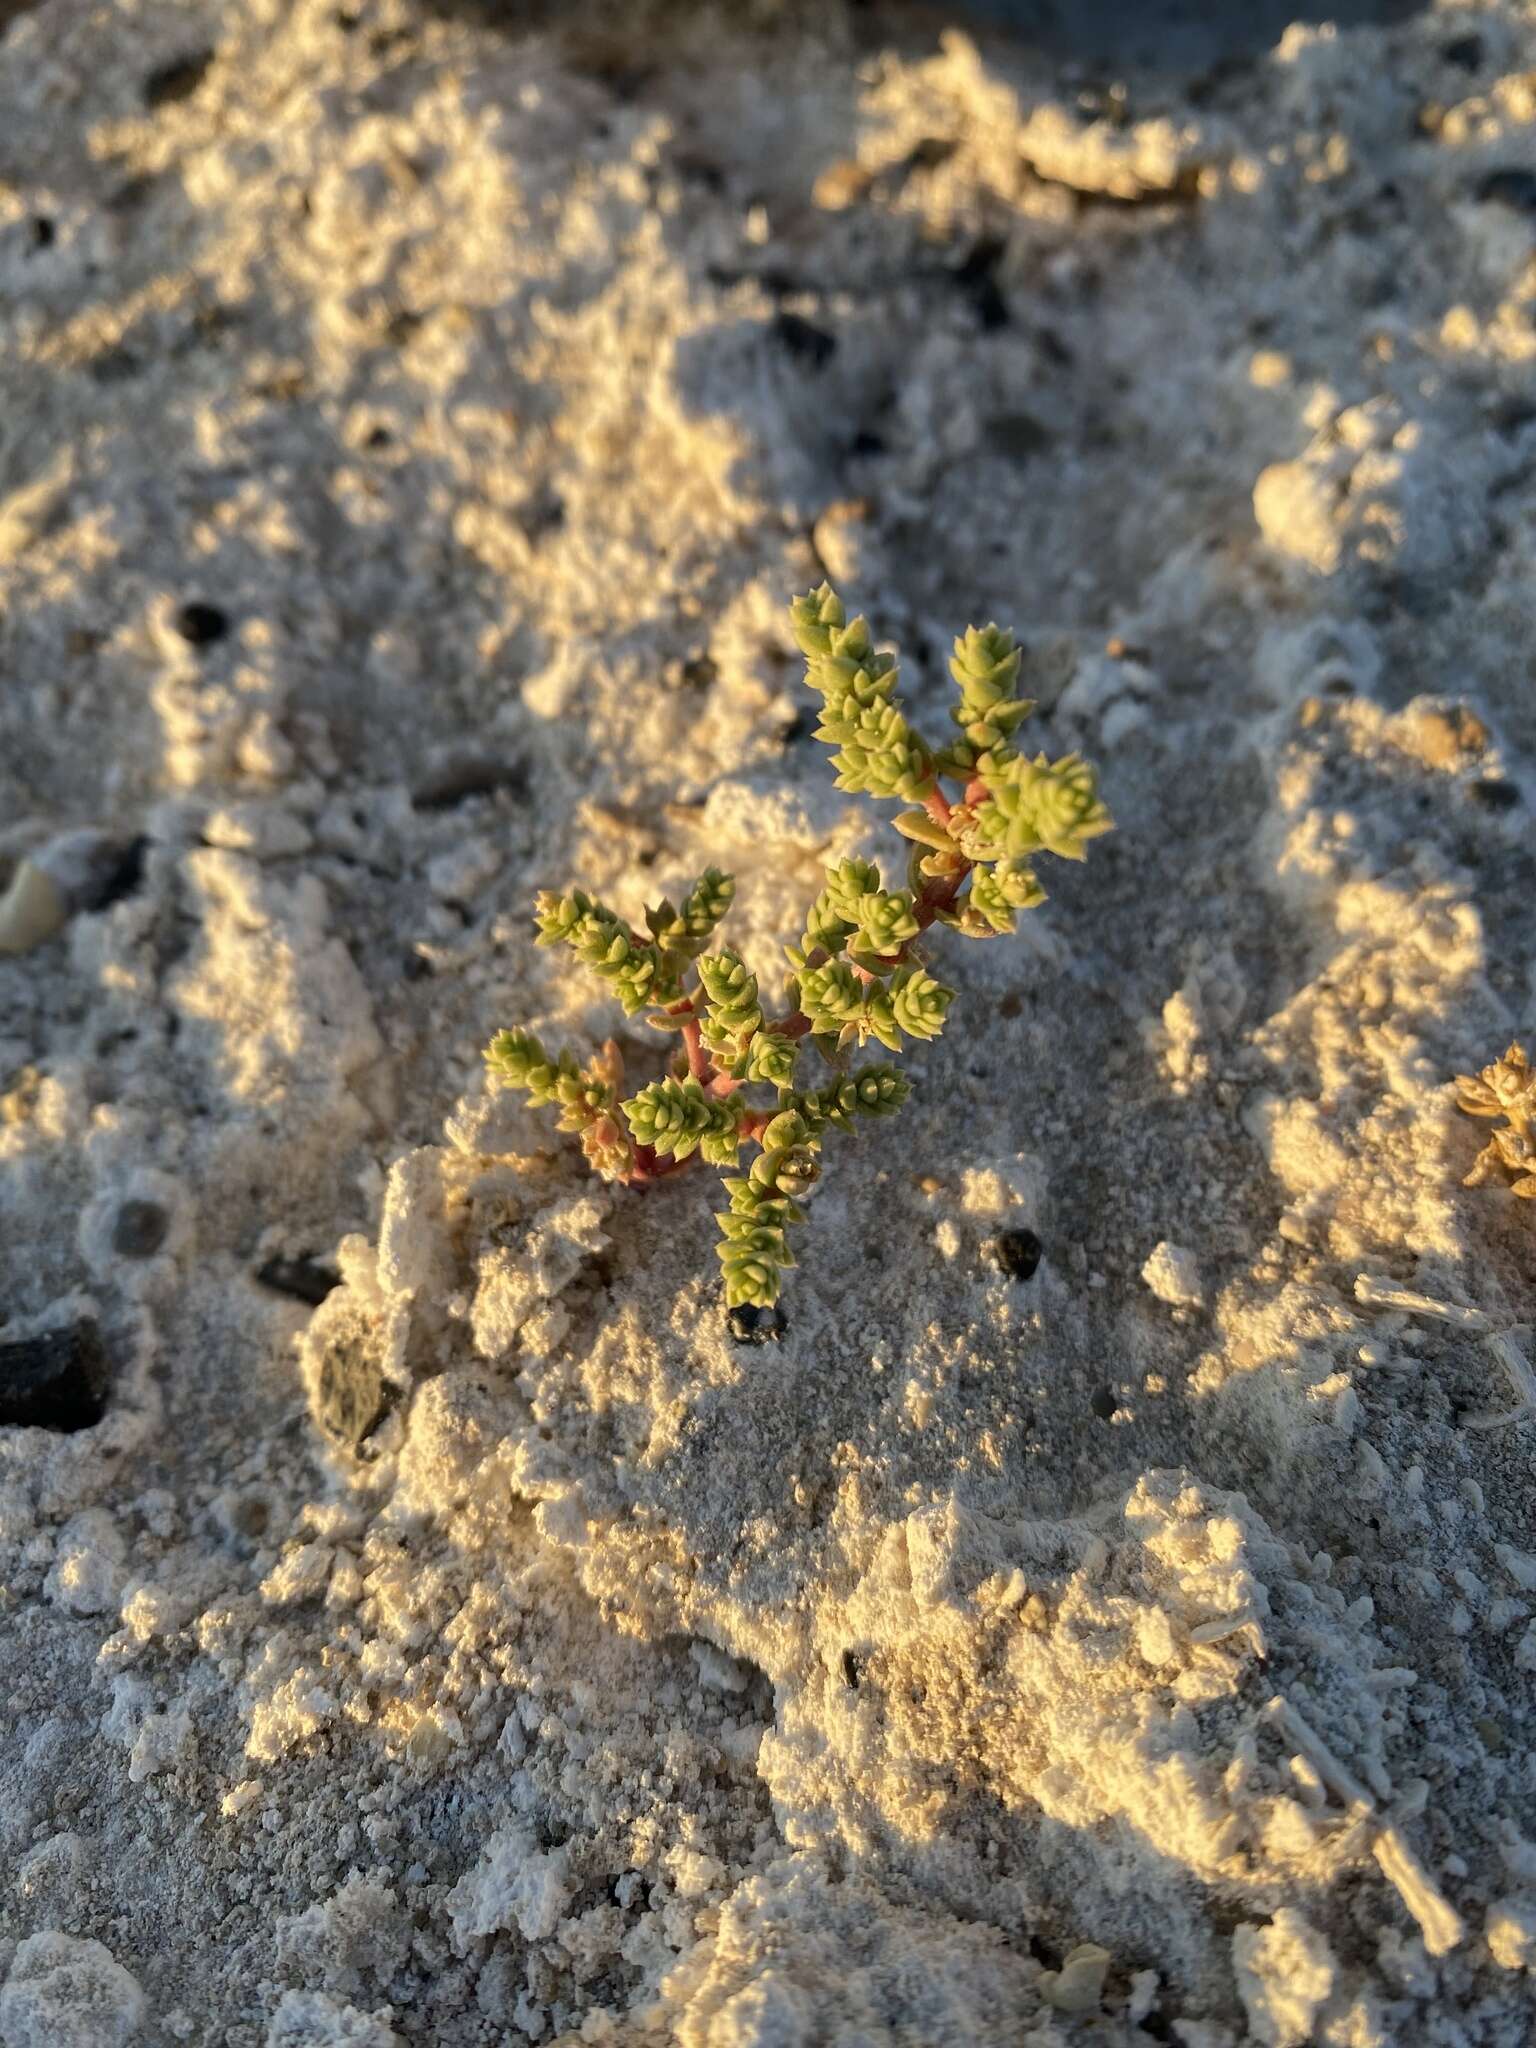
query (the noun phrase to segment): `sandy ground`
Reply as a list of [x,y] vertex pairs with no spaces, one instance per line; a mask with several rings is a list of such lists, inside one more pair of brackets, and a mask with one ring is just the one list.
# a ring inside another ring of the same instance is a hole
[[[1534,1026],[1532,586],[1536,530],[1536,16],[1524,6],[1343,9],[1340,28],[1182,9],[1113,8],[1027,10],[1033,41],[926,9],[45,0],[0,42],[0,876],[51,874],[37,944],[0,961],[0,1347],[106,1364],[111,1389],[93,1427],[0,1429],[0,2039],[7,2047],[456,2048],[527,2041],[694,2048],[1518,2047],[1536,2023],[1536,1580],[1531,1373],[1536,1206],[1462,1181],[1486,1132],[1455,1111],[1452,1080]],[[481,1073],[481,1045],[516,1022],[590,1049],[617,1021],[531,934],[533,890],[580,881],[630,913],[713,858],[741,877],[729,935],[766,974],[830,859],[874,845],[873,806],[837,794],[808,725],[783,603],[826,573],[902,648],[918,708],[942,715],[947,638],[972,618],[1019,626],[1042,746],[1094,755],[1119,824],[1011,944],[937,949],[961,995],[903,1117],[842,1149],[814,1200],[779,1344],[733,1344],[719,1310],[707,1184],[619,1195]],[[1027,1279],[998,1269],[1005,1229],[1044,1247]]]

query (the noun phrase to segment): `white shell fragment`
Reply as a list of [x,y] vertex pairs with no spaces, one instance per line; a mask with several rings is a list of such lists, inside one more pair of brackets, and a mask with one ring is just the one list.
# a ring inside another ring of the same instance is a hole
[[17,956],[28,953],[58,933],[69,919],[70,907],[63,890],[44,869],[30,859],[21,860],[0,903],[0,955]]

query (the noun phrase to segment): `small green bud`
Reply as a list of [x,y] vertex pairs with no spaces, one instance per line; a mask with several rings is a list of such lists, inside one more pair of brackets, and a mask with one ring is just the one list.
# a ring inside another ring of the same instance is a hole
[[955,992],[942,984],[920,967],[913,966],[900,969],[893,975],[887,988],[896,1023],[910,1037],[920,1040],[933,1039],[942,1031],[946,1013]]
[[746,1050],[748,1039],[762,1026],[763,1014],[759,1001],[757,980],[734,952],[724,950],[718,954],[703,956],[698,963],[699,979],[708,1005],[701,1024],[701,1035],[712,1056],[733,1069]]
[[784,1151],[805,1144],[808,1134],[807,1125],[797,1109],[790,1108],[781,1111],[764,1128],[759,1141],[766,1155]]
[[1076,861],[1084,858],[1087,841],[1112,828],[1112,819],[1098,795],[1095,770],[1077,755],[1068,755],[1053,763],[1042,753],[1033,761],[1011,756],[1002,762],[990,757],[979,767],[989,795],[975,810],[976,826],[990,851],[987,857],[1019,859],[1042,849]]
[[704,871],[687,895],[680,910],[667,901],[647,911],[647,922],[653,936],[661,947],[680,962],[694,958],[706,943],[714,929],[730,908],[735,892],[735,882],[732,876],[712,867]]
[[861,904],[866,897],[881,890],[881,878],[878,866],[874,862],[854,857],[845,859],[826,870],[826,883],[822,894],[830,910],[852,927],[859,922]]
[[759,1029],[750,1040],[747,1050],[746,1079],[784,1089],[792,1087],[799,1049],[799,1040],[769,1029]]
[[537,943],[548,946],[569,941],[576,930],[597,906],[583,891],[576,889],[563,895],[553,891],[540,891],[536,899],[535,918],[539,935]]
[[859,1116],[880,1117],[896,1113],[910,1096],[911,1083],[893,1066],[878,1064],[860,1069],[801,1099],[810,1126],[817,1131],[828,1122],[844,1130],[851,1130]]
[[825,582],[805,596],[793,598],[790,605],[791,629],[797,644],[808,660],[828,655],[832,650],[832,632],[844,626],[846,619],[845,609],[829,584]]
[[677,1080],[669,1078],[653,1082],[621,1106],[636,1145],[647,1146],[661,1156],[687,1157],[708,1140],[717,1164],[734,1155],[733,1138],[738,1145],[742,1106],[732,1099],[716,1100],[707,1096],[697,1079]]
[[1005,746],[1011,734],[1034,707],[1030,701],[1010,697],[1019,673],[1022,658],[1012,632],[991,625],[984,628],[969,627],[955,642],[949,671],[960,688],[960,703],[950,714],[979,753]]
[[836,788],[883,798],[899,797],[911,802],[926,799],[936,788],[932,758],[926,746],[894,704],[883,702],[860,709],[856,716],[845,718],[824,717],[817,729],[817,737],[840,746],[833,758]]
[[992,868],[980,867],[973,870],[960,927],[970,935],[984,936],[1011,933],[1016,927],[1016,914],[1019,910],[1033,908],[1045,900],[1045,893],[1028,862],[1004,860]]
[[492,1073],[505,1084],[528,1091],[536,1107],[555,1101],[557,1085],[562,1076],[576,1079],[576,1063],[568,1052],[564,1051],[553,1061],[536,1034],[520,1029],[499,1031],[486,1049],[485,1058]]
[[773,1187],[751,1179],[726,1180],[730,1209],[715,1216],[724,1241],[716,1248],[723,1267],[727,1306],[770,1306],[779,1297],[781,1272],[795,1266],[786,1238],[787,1227],[804,1219],[799,1205]]
[[916,938],[919,932],[912,895],[908,891],[889,892],[877,890],[859,900],[857,928],[849,944],[856,953],[877,956],[893,954],[906,942]]
[[812,1030],[822,1034],[839,1033],[863,1014],[865,1003],[864,986],[849,965],[841,961],[832,961],[821,967],[807,969],[798,977],[800,1006],[811,1021]]

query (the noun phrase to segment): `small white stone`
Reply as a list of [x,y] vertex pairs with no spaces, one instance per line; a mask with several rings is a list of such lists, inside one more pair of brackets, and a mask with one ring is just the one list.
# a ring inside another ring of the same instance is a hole
[[1157,1298],[1172,1306],[1198,1306],[1204,1301],[1204,1292],[1197,1262],[1190,1251],[1161,1240],[1142,1266],[1142,1279]]

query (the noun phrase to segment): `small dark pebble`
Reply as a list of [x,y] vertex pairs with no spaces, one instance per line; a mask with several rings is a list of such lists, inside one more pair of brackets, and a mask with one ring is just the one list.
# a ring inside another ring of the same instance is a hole
[[1470,784],[1470,792],[1473,798],[1491,810],[1509,810],[1518,806],[1521,800],[1519,787],[1511,782],[1487,778],[1482,778]]
[[992,1243],[991,1251],[996,1264],[1008,1279],[1022,1282],[1031,1279],[1038,1268],[1043,1251],[1043,1245],[1036,1233],[1026,1227],[1001,1231]]
[[340,1282],[340,1276],[333,1270],[305,1257],[273,1256],[256,1271],[257,1283],[269,1290],[300,1301],[310,1306],[318,1306]]
[[416,983],[432,977],[433,969],[430,960],[413,948],[407,950],[403,957],[402,970],[403,978],[409,983]]
[[411,791],[412,807],[418,811],[439,811],[451,809],[470,799],[508,789],[518,793],[526,792],[528,780],[526,767],[521,763],[485,755],[455,754],[428,771]]
[[929,136],[919,139],[899,168],[907,170],[925,170],[939,167],[955,155],[961,145],[956,138],[938,136]]
[[133,210],[143,204],[153,191],[156,180],[153,176],[141,175],[129,179],[109,195],[105,203],[110,212],[124,212]]
[[875,457],[888,453],[888,444],[885,438],[877,432],[861,428],[854,436],[849,446],[850,455],[858,457]]
[[43,250],[52,246],[56,237],[55,222],[46,216],[38,215],[32,218],[31,223],[32,247],[36,250]]
[[1112,1388],[1106,1385],[1097,1389],[1090,1398],[1090,1406],[1095,1416],[1106,1421],[1111,1419],[1119,1406],[1118,1398]]
[[1475,198],[1479,203],[1499,205],[1520,213],[1536,213],[1536,171],[1520,167],[1507,167],[1492,171],[1480,180],[1475,189]]
[[1049,448],[1054,438],[1050,430],[1030,414],[1021,409],[994,414],[985,425],[985,444],[990,452],[1009,460],[1023,462]]
[[228,616],[221,608],[204,602],[193,601],[184,605],[177,614],[176,628],[191,645],[201,648],[217,642],[228,633],[230,622]]
[[171,61],[151,72],[143,81],[142,94],[146,106],[153,109],[185,100],[198,88],[212,63],[214,51],[206,49]]
[[1441,54],[1444,61],[1468,72],[1476,72],[1484,62],[1484,46],[1481,38],[1475,34],[1468,34],[1453,39],[1442,47]]
[[365,446],[372,449],[381,449],[392,444],[394,437],[390,429],[381,423],[374,426],[365,437]]
[[731,1338],[735,1343],[754,1346],[779,1341],[783,1334],[785,1326],[781,1313],[774,1309],[766,1309],[750,1305],[741,1305],[729,1310],[728,1321]]
[[773,317],[769,330],[774,340],[791,354],[818,370],[829,361],[837,346],[837,337],[796,314],[782,310]]
[[809,736],[814,731],[815,719],[809,711],[802,709],[797,711],[781,730],[779,737],[782,745],[787,748]]
[[144,366],[141,357],[134,351],[122,345],[113,345],[92,356],[86,364],[86,371],[93,381],[102,386],[109,386],[128,381],[137,376]]
[[88,880],[75,893],[76,909],[97,912],[133,895],[142,884],[149,839],[141,835],[130,841],[104,843],[101,860],[94,863]]
[[115,1218],[112,1236],[112,1250],[125,1257],[148,1258],[158,1251],[165,1239],[169,1226],[169,1216],[159,1204],[136,1198],[124,1203]]
[[986,237],[976,243],[952,274],[955,282],[969,299],[983,330],[994,331],[1008,324],[1010,317],[1008,306],[996,276],[997,267],[1004,253],[1005,244],[996,237]]
[[104,1414],[110,1368],[96,1322],[85,1320],[31,1339],[0,1343],[0,1426],[33,1427],[69,1434],[95,1425]]
[[841,1660],[845,1684],[851,1689],[858,1690],[861,1674],[860,1662],[855,1652],[850,1649],[844,1649]]

